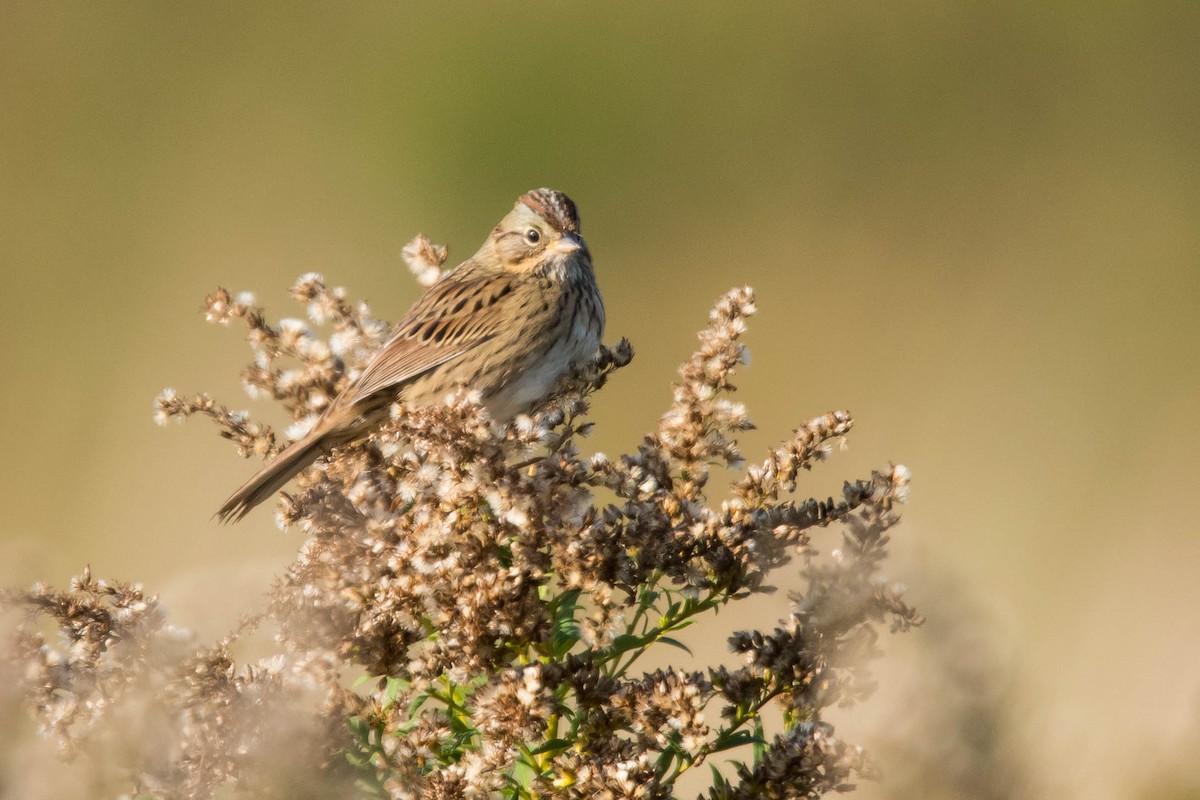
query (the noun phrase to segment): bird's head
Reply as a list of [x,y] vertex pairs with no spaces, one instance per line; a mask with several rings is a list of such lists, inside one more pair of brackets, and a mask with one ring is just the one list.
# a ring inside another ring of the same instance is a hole
[[503,267],[514,272],[527,272],[561,263],[566,260],[578,258],[589,259],[587,248],[582,238],[575,204],[563,193],[550,189],[543,188],[529,191],[518,199],[510,213],[503,218],[493,231],[485,248],[491,249]]

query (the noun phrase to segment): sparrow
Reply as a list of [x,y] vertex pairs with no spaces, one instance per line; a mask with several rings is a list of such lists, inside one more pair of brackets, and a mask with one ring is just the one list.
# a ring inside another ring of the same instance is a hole
[[284,486],[294,476],[335,447],[362,439],[388,419],[390,406],[397,401],[407,409],[437,403],[462,386],[477,391],[492,420],[505,424],[547,397],[562,376],[591,358],[598,350],[606,314],[574,203],[562,192],[542,187],[523,194],[474,255],[434,283],[412,306],[358,376],[338,394],[306,435],[289,445],[228,498],[215,515],[223,522],[237,521]]

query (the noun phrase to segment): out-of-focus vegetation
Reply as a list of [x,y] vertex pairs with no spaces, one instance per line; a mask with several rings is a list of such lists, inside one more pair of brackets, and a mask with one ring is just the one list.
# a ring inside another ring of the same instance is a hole
[[[1190,3],[958,4],[559,6],[554,4],[480,5],[443,10],[377,5],[343,6],[4,4],[0,10],[0,248],[7,302],[1,315],[5,456],[0,467],[0,580],[63,582],[82,567],[159,586],[175,620],[213,636],[222,633],[296,547],[261,515],[232,530],[208,522],[216,503],[251,470],[198,427],[162,432],[151,423],[151,400],[164,383],[236,397],[228,366],[245,346],[200,324],[195,302],[218,284],[255,289],[268,307],[281,308],[294,275],[317,269],[395,319],[417,295],[397,252],[418,230],[451,244],[451,260],[469,255],[516,194],[552,184],[577,200],[609,309],[609,340],[628,335],[640,355],[595,402],[596,448],[618,453],[649,428],[667,400],[660,378],[691,349],[690,322],[728,285],[754,284],[763,312],[749,339],[755,361],[739,382],[763,432],[745,443],[751,457],[809,409],[849,407],[863,423],[836,473],[860,474],[884,454],[905,461],[915,476],[904,541],[912,574],[953,573],[956,592],[913,594],[932,626],[889,649],[917,669],[916,651],[967,592],[1003,645],[998,732],[1033,781],[1060,796],[1189,796],[1198,782],[1200,540],[1188,502],[1200,478],[1196,409],[1200,386],[1200,93],[1200,7]],[[909,674],[882,675],[879,706],[906,708]],[[884,754],[896,727],[881,710],[875,733]],[[225,586],[223,607],[197,587]],[[784,615],[783,596],[755,613]],[[848,733],[877,717],[850,713]],[[815,476],[808,494],[836,494]]]

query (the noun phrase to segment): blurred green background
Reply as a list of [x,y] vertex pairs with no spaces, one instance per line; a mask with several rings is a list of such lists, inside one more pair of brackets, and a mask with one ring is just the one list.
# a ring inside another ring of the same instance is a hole
[[[1200,492],[1200,3],[1178,3],[480,4],[4,3],[0,7],[0,263],[4,273],[0,570],[3,583],[64,582],[87,562],[98,575],[139,580],[161,594],[177,622],[214,637],[251,609],[298,544],[261,511],[236,527],[217,528],[211,512],[252,470],[202,421],[163,430],[153,426],[151,400],[163,386],[202,391],[277,420],[241,393],[237,376],[247,354],[240,332],[206,326],[197,309],[215,286],[254,291],[275,316],[302,316],[285,291],[297,274],[316,270],[395,320],[419,294],[398,253],[417,231],[450,245],[452,261],[468,257],[520,192],[546,184],[577,200],[610,314],[607,338],[630,337],[638,357],[595,402],[596,448],[612,453],[633,447],[669,401],[674,367],[688,354],[712,300],[731,285],[751,283],[760,295],[741,392],[760,428],[745,440],[751,458],[810,416],[838,407],[856,413],[851,446],[805,480],[801,492],[823,497],[891,459],[911,467],[915,484],[890,571],[932,623],[900,640],[887,638],[879,698],[839,719],[840,732],[881,752],[886,781],[863,796],[1007,797],[1022,780],[1055,797],[1200,797],[1200,540],[1193,503]],[[788,609],[784,593],[723,618],[725,625],[770,625]],[[997,772],[951,767],[949,751],[966,747]],[[921,722],[952,707],[951,685],[968,699],[957,718]],[[915,752],[921,726],[945,729]]]

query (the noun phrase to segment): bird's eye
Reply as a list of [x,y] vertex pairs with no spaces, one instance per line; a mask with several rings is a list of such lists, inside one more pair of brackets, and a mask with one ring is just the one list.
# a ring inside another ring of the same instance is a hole
[[535,228],[529,228],[525,234],[525,239],[531,244],[535,244],[540,241],[541,235],[539,231]]

